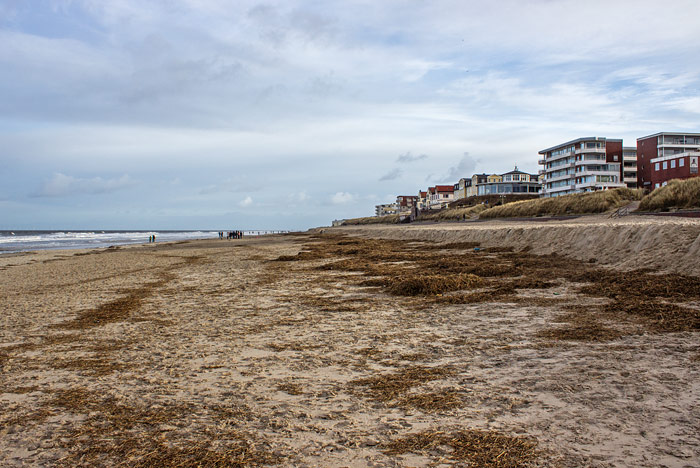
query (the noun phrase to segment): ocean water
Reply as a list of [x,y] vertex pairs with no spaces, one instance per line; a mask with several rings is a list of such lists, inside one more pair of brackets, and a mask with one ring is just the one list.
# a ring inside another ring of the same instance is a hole
[[[104,231],[100,230],[92,231],[18,231],[0,231],[0,254],[36,250],[69,249],[104,248],[111,246],[148,243],[149,236],[156,234],[156,242],[176,241],[181,240],[218,238],[218,231]],[[250,231],[254,234],[264,234],[266,231]]]

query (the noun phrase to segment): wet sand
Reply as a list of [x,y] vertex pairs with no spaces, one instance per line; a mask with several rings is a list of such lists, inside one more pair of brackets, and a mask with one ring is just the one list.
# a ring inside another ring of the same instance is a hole
[[[665,329],[649,318],[617,321],[618,315],[607,316],[603,333],[584,324],[585,333],[574,338],[558,332],[571,310],[596,310],[612,299],[585,292],[586,283],[572,280],[570,269],[543,285],[522,279],[508,294],[443,302],[452,292],[420,296],[392,295],[388,288],[365,282],[368,274],[348,268],[318,269],[339,259],[366,255],[370,264],[403,268],[416,251],[429,261],[426,244],[360,244],[345,235],[369,235],[365,230],[327,230],[321,235],[304,234],[232,241],[194,241],[93,251],[40,252],[0,258],[0,368],[0,466],[387,466],[700,467],[700,337],[696,329]],[[498,264],[516,261],[517,254],[453,246],[435,255],[485,255],[473,261]],[[690,298],[672,292],[653,298],[659,304],[681,304],[685,311],[700,309],[693,285]],[[473,291],[489,293],[510,277],[486,272]],[[388,253],[373,258],[373,250]]]

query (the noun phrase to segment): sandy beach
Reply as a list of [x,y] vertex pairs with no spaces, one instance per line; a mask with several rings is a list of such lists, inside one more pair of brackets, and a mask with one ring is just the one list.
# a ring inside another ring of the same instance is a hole
[[96,250],[33,252],[0,257],[0,466],[252,466],[397,467],[457,466],[476,467],[699,467],[700,459],[700,221],[632,216],[618,220],[596,217],[570,221],[333,228],[304,233],[235,240],[192,241]]

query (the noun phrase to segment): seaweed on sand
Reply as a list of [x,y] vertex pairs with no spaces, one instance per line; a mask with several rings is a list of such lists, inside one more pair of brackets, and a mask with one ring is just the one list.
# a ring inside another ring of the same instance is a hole
[[385,454],[394,455],[400,455],[410,453],[432,455],[436,458],[446,458],[463,466],[473,468],[521,468],[538,459],[541,455],[541,451],[537,449],[537,442],[534,438],[509,436],[496,431],[492,431],[473,429],[468,429],[450,433],[438,431],[426,431],[410,434],[398,439],[392,440],[384,445]]

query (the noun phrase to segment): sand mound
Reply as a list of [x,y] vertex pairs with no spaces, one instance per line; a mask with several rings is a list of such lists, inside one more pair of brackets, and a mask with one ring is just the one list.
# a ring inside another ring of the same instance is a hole
[[517,250],[530,249],[533,254],[558,254],[623,269],[649,268],[665,272],[676,272],[700,277],[700,265],[697,261],[700,256],[700,221],[687,218],[658,218],[647,216],[633,216],[617,219],[595,216],[566,221],[495,221],[457,224],[343,227],[337,229],[348,234],[382,238],[408,240],[425,240],[439,242],[478,242],[484,247],[508,246]]

